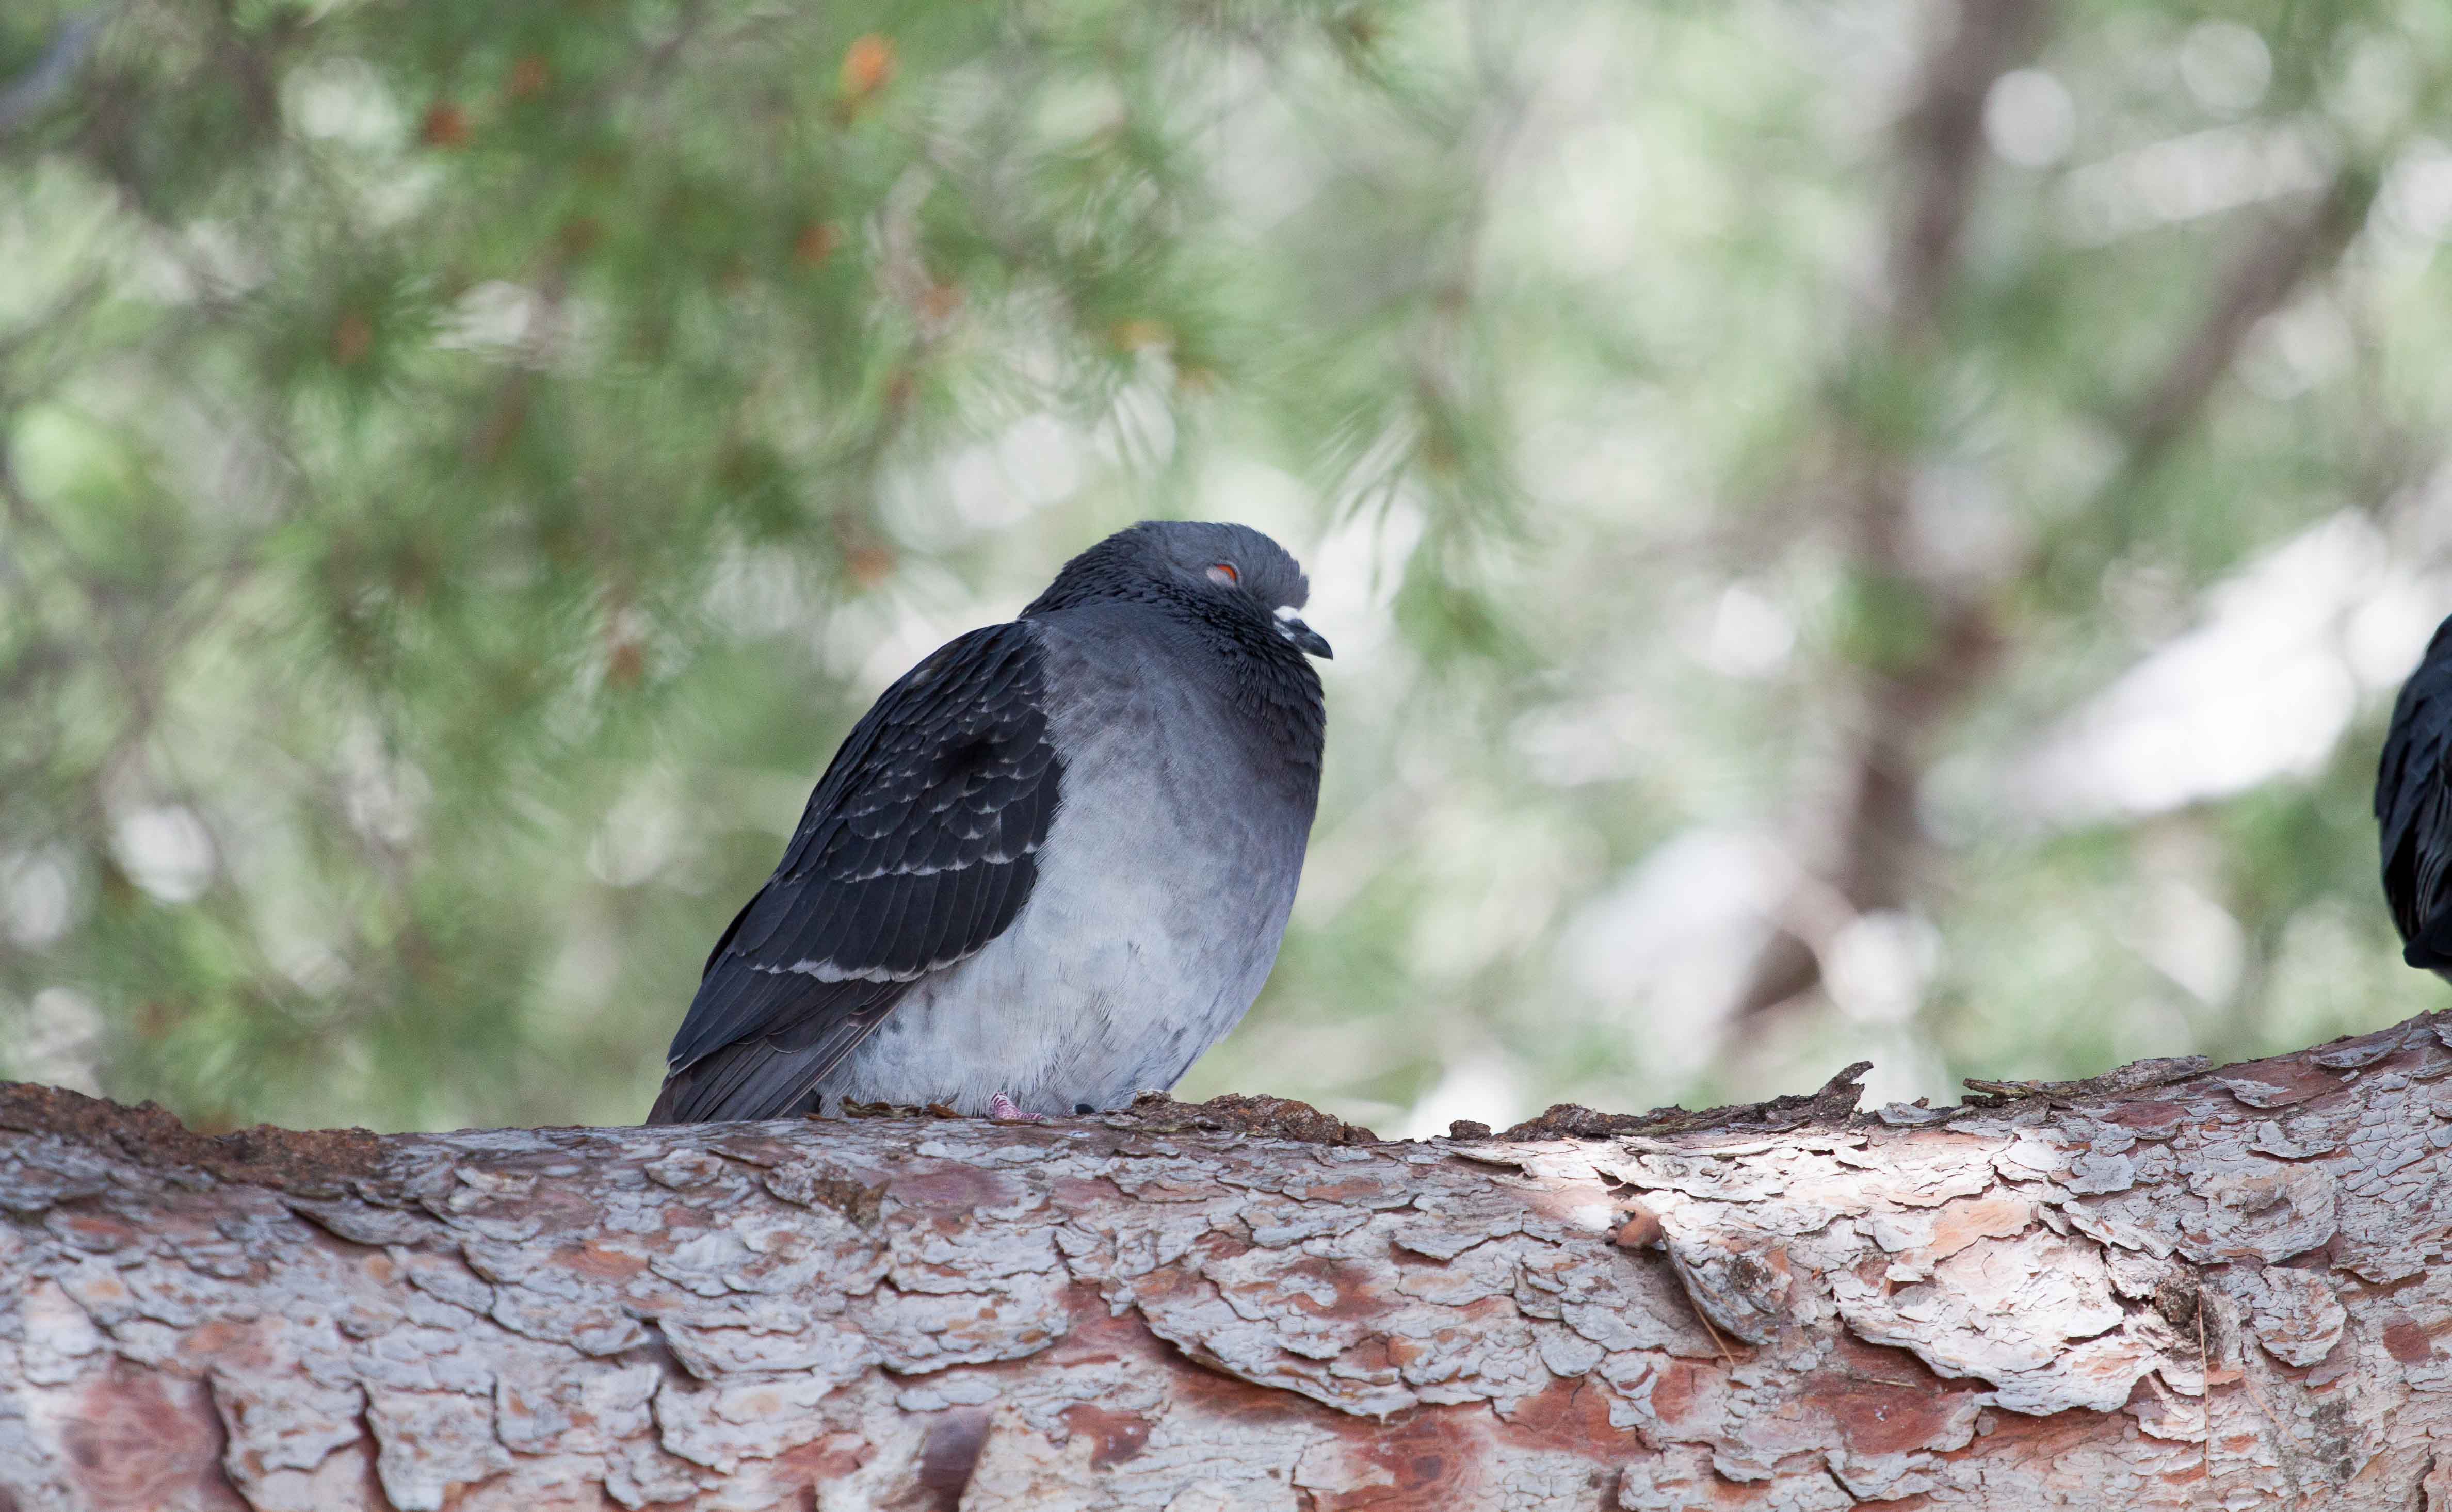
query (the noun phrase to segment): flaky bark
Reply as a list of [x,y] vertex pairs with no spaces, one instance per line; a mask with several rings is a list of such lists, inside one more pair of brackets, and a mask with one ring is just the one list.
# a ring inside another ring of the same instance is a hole
[[2450,1503],[2452,1277],[2432,1263],[2452,1235],[2452,1017],[2439,1015],[2299,1054],[2224,1070],[2156,1062],[2086,1084],[2008,1089],[1988,1106],[1851,1115],[1853,1068],[1817,1096],[1710,1115],[1627,1119],[1565,1109],[1502,1136],[1377,1144],[1317,1115],[1235,1100],[1039,1127],[908,1118],[653,1129],[193,1136],[158,1114],[22,1087],[1,1094],[0,1508],[1141,1508],[1159,1509],[2047,1507],[2443,1507]]

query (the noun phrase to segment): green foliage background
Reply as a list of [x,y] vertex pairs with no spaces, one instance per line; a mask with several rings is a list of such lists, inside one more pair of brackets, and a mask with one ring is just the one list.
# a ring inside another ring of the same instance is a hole
[[[412,1127],[635,1120],[709,941],[767,870],[832,746],[884,682],[947,635],[1012,613],[1074,549],[1146,514],[1244,518],[1314,564],[1317,626],[1335,641],[1329,785],[1296,922],[1267,996],[1185,1089],[1287,1092],[1394,1129],[1578,1100],[1619,1107],[1791,1090],[1863,1051],[1883,1096],[1945,1095],[1958,1075],[2074,1076],[2138,1054],[2277,1050],[2437,1005],[2438,984],[2403,969],[2377,894],[2365,787],[2392,687],[2452,597],[2448,487],[2452,14],[2434,0],[2089,0],[2049,8],[1972,79],[1979,117],[1946,111],[1954,7],[1898,3],[1110,3],[371,0],[21,0],[0,11],[0,1070],[161,1100],[195,1121]],[[1802,898],[1829,986],[1732,1019],[1746,962]],[[1852,770],[1892,778],[1895,885],[1851,886],[1840,813]],[[2121,680],[2176,644],[2227,644],[2228,723],[2158,684]],[[1956,134],[1972,142],[1963,225],[1921,274],[1911,233]],[[2106,730],[2177,708],[2170,728],[2119,744]]]

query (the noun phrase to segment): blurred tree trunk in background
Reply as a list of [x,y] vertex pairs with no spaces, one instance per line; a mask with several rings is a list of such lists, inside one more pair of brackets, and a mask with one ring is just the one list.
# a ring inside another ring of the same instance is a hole
[[1998,1089],[1988,1106],[1851,1115],[1859,1065],[1812,1096],[1700,1115],[1619,1118],[1569,1108],[1501,1136],[1386,1144],[1296,1105],[1236,1098],[1038,1127],[901,1120],[400,1135],[267,1130],[205,1140],[162,1115],[20,1086],[0,1092],[0,1202],[25,1220],[0,1264],[0,1495],[23,1509],[451,1509],[593,1507],[1244,1509],[1270,1512],[1932,1507],[2435,1506],[2452,1485],[2441,1336],[2452,1328],[2452,1273],[2432,1261],[2452,1236],[2452,1021],[2436,1014],[2361,1039],[2209,1072],[2202,1062],[2139,1064],[2087,1083]]
[[[2001,614],[2023,586],[2052,568],[2043,538],[1970,570],[1925,534],[1913,509],[1923,448],[1939,421],[1953,338],[1969,316],[1951,304],[1967,221],[1986,155],[1984,108],[1994,82],[2032,57],[2056,11],[2046,0],[1963,0],[1934,9],[1935,32],[1912,109],[1900,128],[1899,201],[1890,233],[1888,304],[1834,385],[1829,480],[1803,485],[1804,496],[1835,504],[1844,522],[1864,626],[1849,700],[1856,708],[1854,743],[1836,800],[1805,810],[1808,830],[1828,815],[1829,862],[1780,912],[1786,924],[1764,943],[1736,1008],[1740,1020],[1792,1000],[1820,983],[1818,951],[1861,914],[1931,906],[1930,893],[1946,885],[1918,804],[1936,748],[2014,637]],[[2332,267],[2367,214],[2377,177],[2374,164],[2339,164],[2325,183],[2241,231],[2226,268],[2159,378],[2112,421],[2123,453],[2088,515],[2113,516],[2193,425],[2259,323]]]
[[1835,832],[1827,887],[1809,890],[1782,910],[1790,920],[1815,919],[1807,935],[1787,927],[1770,936],[1737,1007],[1740,1019],[1806,992],[1820,979],[1814,951],[1853,914],[1906,908],[1917,899],[1929,859],[1915,804],[1934,731],[1981,676],[1996,647],[1985,601],[1999,585],[1948,582],[1928,570],[1910,510],[1926,421],[1916,412],[1935,404],[1951,331],[1949,300],[1984,157],[1984,108],[1994,82],[2033,54],[2055,9],[2044,0],[1962,0],[1931,9],[1933,34],[1911,109],[1900,126],[1899,187],[1889,233],[1887,305],[1833,383],[1829,480],[1803,484],[1807,495],[1834,506],[1849,556],[1857,611],[1870,622],[1862,638],[1857,747],[1830,815]]

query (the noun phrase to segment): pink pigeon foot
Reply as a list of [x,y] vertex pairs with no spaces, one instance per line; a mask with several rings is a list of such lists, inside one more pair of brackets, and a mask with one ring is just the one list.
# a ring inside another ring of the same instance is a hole
[[1048,1123],[1046,1115],[1024,1112],[1003,1090],[992,1094],[988,1115],[993,1122]]

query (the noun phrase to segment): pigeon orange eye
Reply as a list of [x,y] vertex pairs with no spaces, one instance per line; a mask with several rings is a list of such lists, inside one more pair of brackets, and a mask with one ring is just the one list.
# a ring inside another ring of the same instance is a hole
[[1208,571],[1208,576],[1213,581],[1225,586],[1234,586],[1239,583],[1239,573],[1232,563],[1220,562],[1212,565]]

